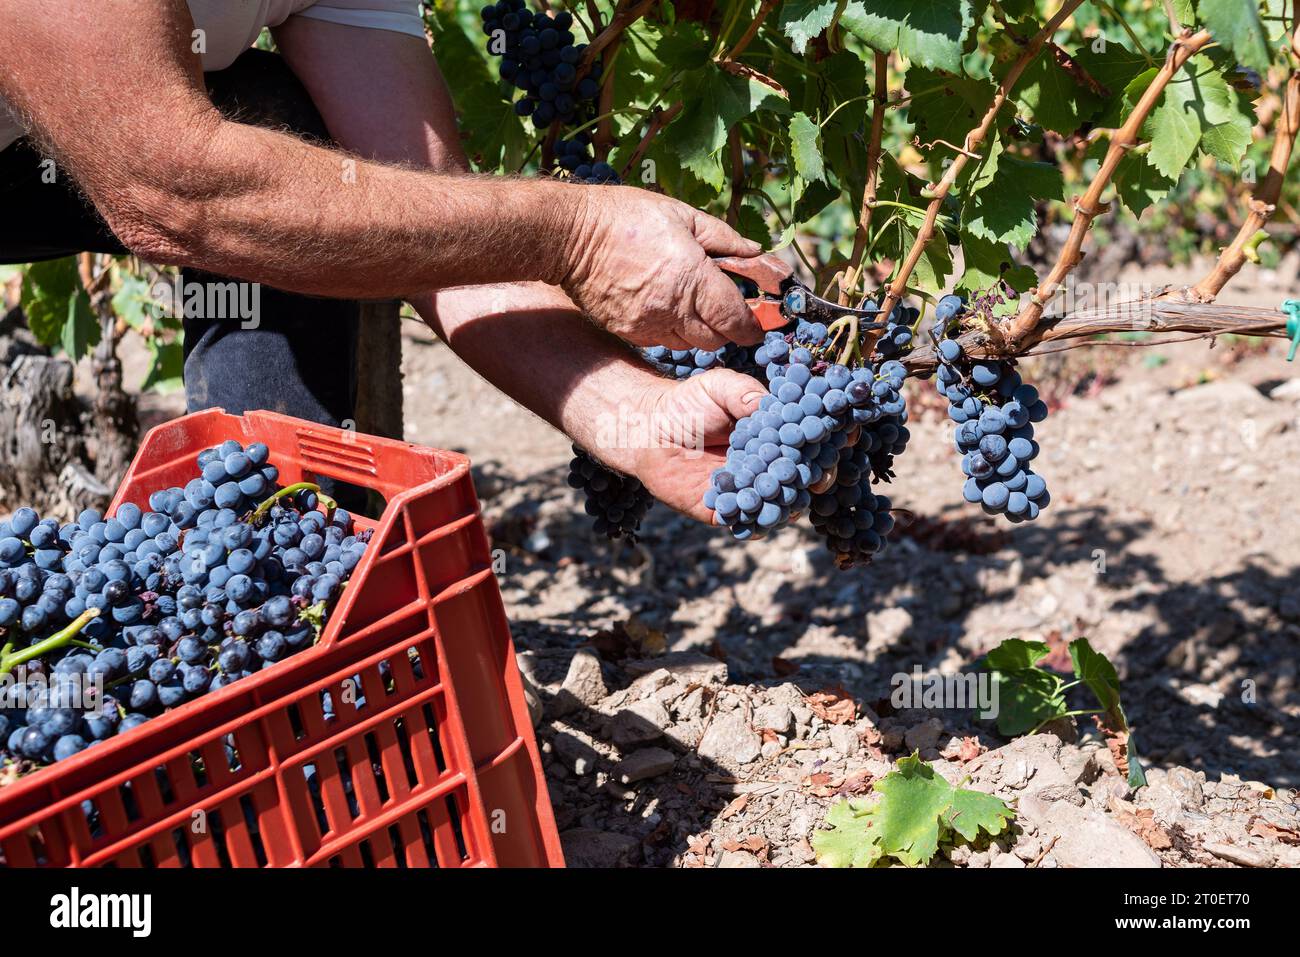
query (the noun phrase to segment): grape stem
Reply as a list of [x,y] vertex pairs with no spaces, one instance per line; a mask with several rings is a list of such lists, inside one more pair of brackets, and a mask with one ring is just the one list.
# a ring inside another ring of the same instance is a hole
[[1008,346],[1014,350],[1023,344],[1030,345],[1037,341],[1037,330],[1047,305],[1070,273],[1082,259],[1082,247],[1094,219],[1110,207],[1101,202],[1101,196],[1124,157],[1136,146],[1143,125],[1169,83],[1189,59],[1212,41],[1209,31],[1192,32],[1186,29],[1171,45],[1164,64],[1147,88],[1122,127],[1115,132],[1096,175],[1083,196],[1074,200],[1075,214],[1069,235],[1044,283],[1033,292],[1009,326],[1006,335]]
[[76,637],[89,622],[100,616],[101,612],[99,608],[89,608],[61,630],[37,643],[16,651],[12,651],[13,643],[8,643],[0,657],[0,675],[8,674],[13,668],[34,659],[72,644]]
[[[1007,101],[1012,89],[1026,68],[1037,56],[1044,45],[1081,4],[1083,0],[1065,0],[1058,12],[1027,42],[1019,56],[1005,74],[994,97],[979,124],[965,136],[961,150],[949,165],[939,183],[925,193],[930,200],[924,221],[904,261],[888,288],[881,306],[882,312],[886,318],[907,292],[909,278],[936,234],[936,225],[944,200],[972,157],[979,152]],[[872,348],[877,337],[868,332],[867,351]]]
[[336,501],[322,492],[318,484],[307,482],[300,482],[288,486],[275,493],[259,505],[251,514],[250,521],[253,525],[258,525],[262,519],[274,504],[279,500],[302,491],[310,491],[315,493],[320,503],[326,507],[327,520],[332,518],[334,513],[338,506]]
[[856,234],[849,267],[840,290],[840,305],[848,305],[855,295],[865,267],[864,262],[870,238],[870,225],[874,209],[877,204],[877,184],[885,111],[888,105],[888,53],[876,52],[874,58],[874,91],[870,137],[868,142],[866,180]]
[[1074,717],[1104,713],[1104,709],[1085,709],[1069,711],[1060,714],[1054,715],[1042,721],[1029,732],[1030,735],[1036,734],[1046,725],[1063,718]]
[[832,336],[831,345],[832,347],[842,331],[848,330],[848,336],[843,348],[837,359],[838,364],[851,368],[861,359],[860,344],[860,334],[858,317],[853,314],[847,314],[833,321],[828,330]]
[[745,32],[729,50],[718,59],[721,61],[734,61],[744,52],[755,37],[768,16],[777,4],[778,0],[762,0],[760,7],[753,16]]

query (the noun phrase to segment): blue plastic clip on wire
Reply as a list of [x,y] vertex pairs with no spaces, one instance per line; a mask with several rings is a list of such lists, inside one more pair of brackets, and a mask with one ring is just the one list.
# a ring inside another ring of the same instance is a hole
[[1300,345],[1300,299],[1288,299],[1283,302],[1281,307],[1288,315],[1286,326],[1286,331],[1291,343],[1287,358],[1289,362],[1293,360]]

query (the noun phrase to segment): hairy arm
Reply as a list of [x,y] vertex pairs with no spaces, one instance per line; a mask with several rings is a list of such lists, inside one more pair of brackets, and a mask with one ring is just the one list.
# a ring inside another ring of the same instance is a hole
[[530,279],[562,284],[596,321],[633,342],[675,337],[700,345],[758,335],[746,308],[708,257],[709,253],[751,255],[758,250],[722,224],[685,206],[638,190],[610,189],[599,195],[558,182],[471,176],[405,168],[312,145],[284,134],[224,120],[205,95],[198,58],[191,50],[193,24],[183,0],[110,0],[70,6],[58,0],[6,0],[0,7],[0,92],[55,158],[70,172],[125,244],[150,261],[186,265],[305,293],[376,298],[459,284]]
[[[751,380],[729,373],[711,375],[685,389],[660,377],[617,339],[591,325],[562,289],[539,282],[452,287],[407,297],[430,327],[480,375],[618,470],[637,475],[662,499],[707,521],[699,504],[703,482],[718,456],[699,449],[725,441],[733,418],[746,413],[762,392]],[[428,45],[413,37],[293,18],[276,32],[277,44],[319,108],[334,139],[362,156],[438,170],[466,170],[451,99]],[[692,447],[686,467],[664,467],[664,459],[682,447],[672,439],[685,438]]]

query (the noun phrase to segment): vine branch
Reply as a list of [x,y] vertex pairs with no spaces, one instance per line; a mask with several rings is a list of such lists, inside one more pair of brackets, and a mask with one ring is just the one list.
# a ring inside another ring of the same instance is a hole
[[1068,275],[1082,259],[1082,245],[1094,219],[1109,208],[1100,198],[1122,159],[1137,143],[1141,128],[1172,78],[1192,56],[1212,41],[1208,30],[1194,33],[1187,29],[1171,45],[1164,64],[1144,93],[1127,120],[1112,138],[1100,168],[1085,194],[1074,202],[1075,216],[1068,238],[1044,284],[1035,290],[1008,328],[1007,339],[1013,349],[1026,341],[1037,341],[1035,330],[1043,315],[1045,307]]
[[[1187,293],[1196,302],[1212,302],[1222,289],[1240,270],[1250,256],[1259,233],[1276,210],[1300,125],[1300,66],[1290,73],[1284,89],[1282,107],[1277,118],[1268,172],[1255,190],[1249,203],[1249,213],[1231,243],[1223,249],[1213,269]],[[1300,33],[1297,34],[1292,46],[1300,45]]]
[[725,53],[720,59],[724,61],[735,60],[744,52],[755,37],[767,17],[780,0],[763,0],[758,10],[754,16],[744,34],[738,39],[729,52]]
[[[973,155],[977,155],[1020,76],[1046,43],[1083,0],[1065,0],[1058,12],[1031,38],[1003,78],[989,107],[978,125],[965,136],[962,149],[948,167],[939,183],[922,194],[930,200],[924,221],[902,265],[888,288],[880,309],[886,317],[903,298],[911,275],[936,233],[936,223],[944,200]],[[868,345],[874,344],[875,334]]]
[[640,163],[656,135],[665,126],[681,112],[683,104],[680,100],[665,108],[657,108],[652,114],[646,130],[620,174],[621,178],[626,181],[629,173]]
[[639,19],[655,5],[656,0],[641,0],[637,3],[630,0],[619,0],[610,21],[590,42],[585,50],[577,72],[579,79],[586,75],[596,60],[609,45],[620,39],[625,30],[634,22]]
[[616,73],[614,65],[622,40],[621,35],[608,46],[609,53],[599,95],[597,112],[600,117],[593,139],[593,154],[596,161],[606,161],[613,144],[614,134],[613,114],[614,108],[614,84]]
[[840,290],[840,305],[849,305],[848,300],[855,295],[865,266],[863,262],[870,236],[869,228],[876,203],[878,175],[881,153],[881,146],[885,114],[888,104],[888,54],[877,51],[874,58],[873,97],[872,118],[868,145],[866,178],[861,209],[850,262],[850,266]]
[[[1063,316],[1049,316],[1038,326],[1033,344],[1058,341],[1062,344],[1055,351],[1092,345],[1094,336],[1109,333],[1141,332],[1157,334],[1181,332],[1191,334],[1189,338],[1206,338],[1230,334],[1286,339],[1287,315],[1274,309],[1209,303],[1198,303],[1158,297],[1137,302],[1118,303],[1108,309],[1084,311]],[[1033,345],[1013,344],[998,337],[998,327],[990,331],[972,330],[959,338],[964,351],[975,357],[1031,356]],[[902,360],[911,375],[924,375],[937,366],[933,348],[918,349]]]

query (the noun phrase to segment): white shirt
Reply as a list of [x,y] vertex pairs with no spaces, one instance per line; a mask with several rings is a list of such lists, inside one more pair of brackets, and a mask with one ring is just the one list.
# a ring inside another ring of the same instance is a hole
[[[352,26],[393,31],[423,38],[425,34],[417,0],[236,0],[186,0],[196,29],[204,31],[205,51],[201,55],[203,71],[214,71],[230,66],[239,55],[252,46],[264,27],[276,27],[295,16]],[[0,150],[6,147],[23,135],[23,129],[0,98]],[[69,74],[75,77],[75,65],[70,65]]]

